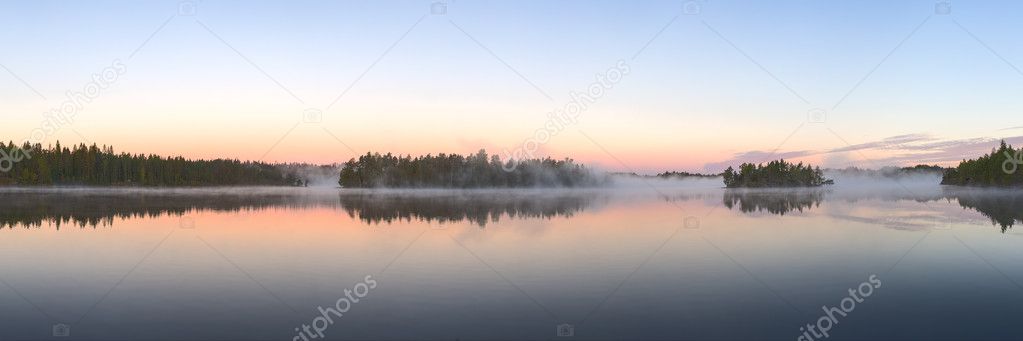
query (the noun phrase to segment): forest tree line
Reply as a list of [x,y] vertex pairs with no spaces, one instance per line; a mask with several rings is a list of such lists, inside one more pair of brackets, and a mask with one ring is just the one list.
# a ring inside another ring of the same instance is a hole
[[724,183],[728,188],[745,187],[810,187],[833,184],[832,180],[824,178],[823,173],[819,167],[812,167],[801,162],[797,164],[789,163],[783,160],[776,160],[765,164],[742,163],[737,171],[729,166],[722,175]]
[[943,175],[941,184],[948,185],[979,186],[1019,186],[1023,184],[1023,149],[1016,149],[1006,143],[1003,139],[998,148],[976,159],[964,160],[956,167],[946,170]]
[[475,154],[464,156],[456,154],[442,154],[412,157],[388,154],[369,153],[345,162],[340,173],[339,185],[346,188],[390,187],[407,188],[426,188],[430,187],[443,188],[523,187],[587,187],[608,184],[609,178],[605,175],[599,175],[570,159],[556,160],[550,158],[502,161],[498,155],[489,156],[485,150],[481,150]]
[[12,141],[5,145],[0,141],[0,151],[5,160],[0,160],[0,185],[80,185],[103,186],[222,186],[245,185],[289,186],[305,185],[305,181],[293,173],[285,172],[278,164],[223,159],[207,160],[194,160],[181,157],[164,157],[153,155],[115,153],[113,147],[80,144],[69,147],[63,146],[57,140],[56,145],[44,148],[41,144],[16,146]]
[[[341,167],[338,184],[348,188],[391,187],[477,188],[490,187],[586,187],[607,185],[612,175],[639,175],[633,174],[596,172],[570,159],[555,160],[550,158],[521,160],[501,160],[498,155],[489,156],[484,149],[472,155],[442,154],[415,157],[375,153],[368,153],[339,165],[277,164],[229,159],[199,160],[143,154],[116,153],[112,147],[80,144],[63,147],[58,140],[55,145],[0,143],[0,185],[161,186],[234,186],[247,185],[292,186],[309,185],[307,177],[326,178],[325,174],[338,175],[337,166]],[[962,161],[957,167],[945,169],[938,166],[922,165],[873,171],[851,168],[837,171],[843,173],[879,173],[886,176],[893,176],[944,171],[941,184],[977,186],[1021,186],[1023,182],[1023,149],[1016,149],[1002,141],[999,147],[976,159]],[[721,174],[726,187],[798,187],[831,184],[833,180],[825,179],[820,168],[778,160],[763,164],[742,163],[737,170],[730,167]],[[714,177],[719,175],[682,172],[665,172],[654,176],[660,178]]]

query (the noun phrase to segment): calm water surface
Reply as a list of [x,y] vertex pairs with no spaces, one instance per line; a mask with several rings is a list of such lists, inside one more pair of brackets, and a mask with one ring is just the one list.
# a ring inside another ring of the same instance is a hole
[[[830,329],[828,339],[1017,339],[1023,307],[1023,237],[1011,226],[1023,219],[1023,194],[1001,191],[883,184],[810,190],[733,191],[707,186],[654,186],[612,190],[420,190],[414,191],[262,188],[155,190],[91,189],[4,189],[0,196],[0,339],[229,339],[292,340],[322,312],[349,294],[350,308],[322,330],[327,339],[566,339],[797,339],[826,313],[821,307],[836,307],[872,275],[879,283]],[[54,324],[66,324],[68,337],[54,337]],[[358,286],[364,297],[351,293]]]

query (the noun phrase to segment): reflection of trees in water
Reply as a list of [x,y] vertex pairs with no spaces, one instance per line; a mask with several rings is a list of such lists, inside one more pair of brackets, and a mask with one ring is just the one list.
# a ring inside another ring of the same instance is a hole
[[[370,223],[418,220],[443,223],[465,221],[481,226],[504,217],[515,218],[551,218],[557,216],[569,217],[600,202],[626,200],[607,193],[579,192],[504,192],[442,191],[430,193],[400,192],[343,192],[339,197],[335,191],[306,194],[299,192],[259,192],[247,189],[236,191],[195,193],[188,191],[177,193],[161,191],[105,191],[0,192],[0,228],[37,227],[44,225],[89,227],[110,226],[116,219],[153,218],[165,215],[185,215],[195,211],[216,211],[231,212],[274,208],[343,207],[348,215]],[[794,190],[763,190],[729,189],[723,192],[722,202],[726,207],[747,213],[760,212],[782,215],[817,208],[824,198],[853,205],[862,200],[879,200],[883,203],[867,203],[897,209],[886,202],[911,201],[924,203],[936,201],[956,201],[962,209],[976,211],[988,218],[1004,232],[1017,223],[1023,223],[1023,192],[1004,190],[947,187],[919,193],[899,190],[882,193],[871,191],[849,192],[824,189]],[[659,196],[666,201],[715,200],[712,192]],[[629,200],[648,200],[640,196]],[[949,212],[934,212],[948,216]]]
[[824,190],[804,190],[788,191],[784,190],[774,191],[760,191],[738,190],[726,189],[723,196],[723,204],[730,209],[737,207],[739,211],[746,213],[765,211],[774,214],[783,215],[794,210],[801,212],[805,209],[818,206],[823,200]]
[[417,220],[442,223],[468,221],[481,227],[491,222],[497,222],[503,216],[514,218],[540,218],[547,219],[557,216],[570,217],[592,205],[595,198],[591,195],[531,195],[472,193],[457,193],[430,195],[420,195],[376,193],[340,194],[341,205],[350,217],[357,218],[367,223],[375,224]]
[[1023,222],[1023,193],[997,190],[991,191],[967,189],[961,190],[946,190],[945,198],[950,199],[956,199],[961,207],[974,210],[982,214],[990,219],[992,224],[996,224],[1000,226],[1003,233],[1013,226],[1017,221]]
[[71,194],[51,192],[47,193],[0,193],[0,228],[22,226],[28,228],[51,224],[59,228],[67,225],[93,228],[112,225],[114,218],[124,219],[129,218],[157,217],[165,215],[175,215],[180,216],[193,211],[204,210],[234,212],[235,211],[264,209],[270,207],[299,207],[308,206],[310,199],[291,195],[200,194],[190,195],[175,195],[163,193],[130,193],[95,195]]
[[[956,201],[961,208],[976,211],[990,219],[992,224],[1000,226],[1003,233],[1017,223],[1023,223],[1023,192],[998,189],[986,189],[951,187],[945,187],[939,191],[930,191],[920,194],[908,190],[891,191],[884,193],[861,192],[828,194],[829,200],[845,202],[851,204],[866,200],[878,200],[885,202],[912,201],[923,204],[936,201]],[[730,209],[737,207],[739,211],[746,213],[765,211],[781,215],[796,210],[801,212],[805,209],[816,208],[824,200],[825,191],[804,190],[790,191],[783,190],[771,191],[726,190],[723,197],[723,204]],[[864,218],[863,221],[879,221],[887,226],[902,227],[909,221],[926,220],[934,220],[936,224],[943,224],[945,220],[928,215],[914,218],[905,216],[889,217],[884,219]]]
[[55,191],[51,192],[0,192],[0,228],[20,226],[30,228],[53,225],[59,228],[66,226],[90,227],[111,226],[116,219],[155,217],[167,215],[180,216],[196,211],[213,211],[232,212],[273,208],[337,207],[342,206],[349,215],[368,223],[418,220],[443,223],[467,220],[479,226],[498,221],[501,217],[520,218],[551,218],[557,216],[570,216],[590,206],[594,201],[595,193],[572,193],[560,194],[525,192],[520,193],[446,192],[421,193],[399,192],[343,192],[339,195],[303,195],[299,193],[248,193],[244,191],[196,193],[176,193],[153,191],[97,193],[83,192],[77,193]]

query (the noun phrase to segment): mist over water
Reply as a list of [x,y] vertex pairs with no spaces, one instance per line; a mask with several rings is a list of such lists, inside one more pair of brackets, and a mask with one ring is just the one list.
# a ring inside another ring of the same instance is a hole
[[626,189],[630,190],[639,189],[644,189],[649,190],[653,188],[658,189],[685,190],[699,190],[718,189],[724,187],[721,177],[697,177],[675,178],[646,177],[620,176],[612,176],[612,183],[611,187],[615,189]]
[[931,195],[940,194],[942,190],[941,173],[902,174],[895,176],[873,175],[853,175],[841,172],[825,172],[825,177],[835,180],[834,185],[826,186],[834,189],[840,194],[860,195],[871,194],[888,194]]
[[[348,189],[326,185],[331,179],[324,173],[319,186],[299,187],[105,188],[79,187],[8,187],[0,189],[0,219],[5,226],[40,226],[48,222],[73,222],[77,225],[112,225],[115,217],[122,218],[168,214],[180,216],[206,211],[256,211],[280,208],[293,209],[320,207],[344,211],[349,216],[374,224],[416,220],[457,222],[467,219],[477,225],[484,226],[503,217],[510,219],[569,217],[577,213],[637,203],[669,203],[697,200],[750,214],[760,212],[783,214],[842,212],[866,204],[907,201],[922,202],[949,201],[960,204],[961,209],[939,213],[955,216],[963,209],[980,212],[993,223],[1007,229],[1023,217],[1014,211],[1017,193],[1009,190],[941,186],[939,174],[915,174],[896,177],[857,175],[836,172],[825,175],[835,181],[834,185],[809,188],[724,188],[720,177],[663,178],[651,177],[614,176],[609,186],[589,188],[546,188],[406,189],[394,188]],[[828,205],[821,211],[821,204],[830,201],[844,204]],[[889,214],[876,219],[895,219]]]
[[342,166],[336,165],[324,165],[320,166],[312,165],[287,165],[281,166],[286,171],[295,174],[300,178],[308,182],[307,186],[316,187],[338,187],[339,176]]

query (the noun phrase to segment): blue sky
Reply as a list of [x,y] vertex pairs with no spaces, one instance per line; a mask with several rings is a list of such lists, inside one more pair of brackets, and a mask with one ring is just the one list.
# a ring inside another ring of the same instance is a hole
[[[128,71],[45,141],[104,142],[124,151],[282,161],[335,162],[369,150],[416,154],[515,149],[544,125],[548,112],[571,101],[570,91],[581,91],[620,60],[629,64],[630,73],[579,116],[580,120],[538,147],[537,155],[566,156],[620,170],[654,171],[664,169],[711,170],[738,157],[771,156],[771,150],[831,166],[914,163],[913,155],[938,163],[970,157],[973,151],[919,148],[949,145],[948,141],[979,141],[976,152],[987,151],[985,139],[1019,136],[1020,120],[1023,54],[1023,25],[1018,23],[1023,3],[1008,1],[951,1],[951,14],[935,13],[936,1],[447,1],[445,14],[430,14],[432,1],[195,1],[196,15],[179,15],[179,1],[4,1],[0,13],[0,111],[6,122],[0,129],[4,139],[24,140],[52,108],[59,107],[67,90],[83,88],[97,72],[119,59]],[[321,122],[303,123],[301,113],[309,107],[324,111]],[[825,122],[807,122],[809,109],[824,108]],[[870,147],[850,151],[849,144]]]

